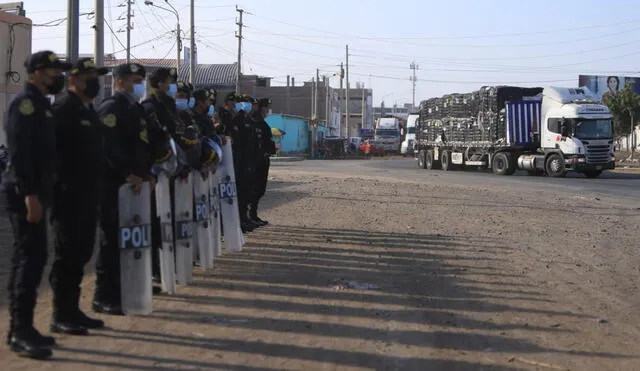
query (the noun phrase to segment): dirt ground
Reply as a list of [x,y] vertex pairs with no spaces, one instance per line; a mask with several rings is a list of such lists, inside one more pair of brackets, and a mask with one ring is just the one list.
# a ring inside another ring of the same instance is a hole
[[[597,200],[590,196],[560,191],[554,197],[540,191],[471,185],[449,185],[327,172],[320,174],[282,168],[273,168],[264,215],[272,224],[247,236],[248,243],[241,253],[223,255],[210,272],[198,271],[194,285],[180,288],[177,295],[155,297],[153,315],[138,317],[103,317],[110,327],[86,337],[59,336],[53,359],[45,362],[20,359],[0,345],[1,370],[353,370],[640,370],[640,323],[638,285],[640,274],[640,255],[637,251],[640,217],[636,205]],[[38,306],[37,327],[47,332],[50,315],[50,299],[46,282]],[[94,281],[90,276],[85,283],[83,308],[88,308]],[[9,250],[4,246],[0,277],[5,287]],[[5,308],[0,315],[0,331],[6,332],[7,317]],[[4,218],[1,225],[4,245],[9,242]]]

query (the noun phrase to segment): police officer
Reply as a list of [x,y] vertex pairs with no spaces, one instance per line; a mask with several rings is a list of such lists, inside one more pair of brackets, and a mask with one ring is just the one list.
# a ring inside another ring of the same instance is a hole
[[53,320],[51,326],[52,332],[80,335],[86,335],[89,329],[104,328],[104,321],[90,318],[79,309],[80,289],[84,267],[89,261],[93,253],[98,213],[99,197],[104,159],[102,137],[104,126],[93,106],[93,99],[101,92],[98,77],[107,73],[107,68],[98,68],[91,58],[82,58],[75,63],[69,73],[68,92],[56,100],[53,110],[55,118],[58,159],[58,176],[52,213],[56,257],[49,278],[53,291]]
[[236,108],[237,98],[235,92],[231,92],[226,95],[222,108],[221,106],[215,114],[213,120],[215,129],[217,134],[223,136],[227,137],[231,137],[233,129],[232,129]]
[[270,164],[270,156],[276,153],[275,144],[272,139],[272,135],[270,127],[265,121],[271,101],[268,97],[259,100],[252,114],[252,122],[256,138],[255,167],[252,198],[249,207],[249,219],[261,226],[268,224],[268,222],[258,217],[258,207],[260,199],[265,195]]
[[212,119],[215,109],[215,104],[216,94],[215,90],[198,89],[194,91],[192,95],[194,103],[193,107],[190,111],[192,119],[199,129],[200,135],[205,137],[212,138],[216,133]]
[[239,102],[236,104],[237,112],[232,125],[232,148],[237,190],[239,212],[242,232],[249,232],[258,227],[257,223],[251,221],[248,216],[248,206],[252,196],[252,184],[255,165],[254,161],[255,143],[255,136],[250,119],[250,115],[255,99],[248,96],[244,96],[236,98]]
[[138,103],[144,94],[145,88],[143,81],[146,75],[144,67],[135,63],[117,65],[113,71],[115,87],[115,94],[105,99],[97,111],[104,124],[105,155],[107,159],[100,213],[100,224],[101,232],[99,253],[96,268],[96,282],[93,306],[93,311],[114,315],[123,315],[121,306],[120,281],[118,202],[118,191],[121,185],[129,183],[139,188],[144,181],[151,180],[150,170],[153,161],[149,149],[149,135],[143,107]]
[[41,281],[47,258],[47,233],[45,215],[45,209],[52,203],[55,174],[55,160],[56,154],[54,122],[49,100],[45,94],[58,94],[64,87],[64,77],[62,73],[70,68],[70,64],[61,62],[52,51],[40,51],[31,55],[25,64],[29,78],[24,89],[10,103],[7,111],[5,129],[9,154],[9,161],[3,187],[7,198],[6,206],[11,224],[14,241],[9,284],[10,298],[10,328],[7,340],[12,350],[33,358],[45,358],[53,355],[50,347],[55,344],[54,338],[41,335],[33,326],[34,309],[36,304],[37,289]]

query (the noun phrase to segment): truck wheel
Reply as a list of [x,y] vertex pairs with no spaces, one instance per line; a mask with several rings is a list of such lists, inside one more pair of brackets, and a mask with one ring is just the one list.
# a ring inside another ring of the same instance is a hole
[[600,176],[602,172],[601,170],[593,170],[591,171],[585,171],[584,173],[585,177],[590,178],[596,178]]
[[497,175],[511,175],[515,172],[515,168],[512,157],[509,153],[503,152],[499,152],[494,155],[492,161],[492,171]]
[[433,157],[434,155],[432,150],[427,150],[425,156],[425,168],[429,170],[433,169]]
[[442,169],[444,171],[452,170],[451,159],[451,152],[449,151],[442,151],[441,159]]
[[551,177],[565,177],[567,173],[563,157],[559,154],[555,153],[550,155],[549,155],[545,163],[546,173]]
[[422,169],[426,169],[426,156],[424,150],[421,150],[418,154],[418,167]]

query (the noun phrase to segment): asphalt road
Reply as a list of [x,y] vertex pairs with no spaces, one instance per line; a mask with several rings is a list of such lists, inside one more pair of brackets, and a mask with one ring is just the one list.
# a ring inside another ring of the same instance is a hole
[[412,181],[427,181],[431,183],[442,184],[480,185],[490,187],[521,187],[553,193],[574,193],[578,195],[589,197],[605,197],[625,202],[631,202],[640,204],[640,172],[604,172],[598,179],[587,179],[583,175],[571,173],[565,178],[531,177],[525,172],[518,172],[511,176],[497,176],[488,171],[478,171],[472,170],[460,171],[424,170],[417,167],[415,159],[407,159],[387,160],[383,159],[355,160],[304,161],[287,163],[273,163],[272,167],[282,167],[319,172],[337,172],[346,174],[350,173],[369,176],[381,176],[404,179]]

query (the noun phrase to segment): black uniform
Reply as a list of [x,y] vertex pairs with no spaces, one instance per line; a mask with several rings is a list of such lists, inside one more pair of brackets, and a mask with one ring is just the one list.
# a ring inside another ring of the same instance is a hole
[[14,239],[10,278],[8,287],[11,322],[9,341],[13,337],[27,340],[32,345],[52,345],[52,338],[44,339],[33,327],[34,310],[36,303],[37,290],[41,281],[47,258],[47,222],[44,214],[38,222],[30,223],[26,218],[25,195],[37,195],[44,211],[52,203],[55,172],[56,145],[55,140],[55,129],[49,100],[35,85],[27,84],[24,91],[20,92],[9,105],[5,121],[5,129],[9,154],[7,173],[3,178],[7,201],[6,206],[11,224]]
[[122,92],[116,92],[113,96],[106,98],[97,112],[107,128],[105,132],[105,151],[108,163],[105,173],[103,196],[101,202],[100,222],[101,234],[100,249],[96,269],[96,289],[94,299],[94,311],[113,314],[121,314],[120,280],[118,202],[118,188],[125,183],[128,175],[133,174],[146,180],[150,178],[150,170],[153,163],[152,154],[144,109],[130,94]]
[[224,107],[220,107],[216,112],[217,120],[220,124],[216,129],[216,134],[224,136],[233,136],[233,127],[234,113]]
[[270,156],[276,153],[275,144],[272,139],[271,128],[260,114],[257,113],[252,116],[252,123],[255,134],[256,141],[255,162],[255,170],[254,175],[252,199],[250,203],[250,219],[260,221],[257,214],[259,202],[264,195],[266,190],[270,165]]
[[192,119],[199,129],[200,136],[211,138],[217,134],[212,122],[211,117],[208,116],[207,112],[203,113],[199,113],[194,109],[190,111]]
[[56,101],[54,108],[56,127],[58,162],[58,179],[55,189],[55,197],[52,212],[56,256],[49,279],[54,292],[54,322],[69,324],[73,323],[82,324],[85,317],[79,310],[80,288],[84,267],[90,260],[94,250],[98,211],[105,159],[103,148],[103,135],[105,127],[92,105],[85,102],[73,92],[68,92]]
[[249,116],[245,111],[240,111],[233,120],[232,129],[232,149],[237,191],[238,203],[241,224],[248,221],[247,209],[252,196],[252,183],[255,166],[255,136]]

